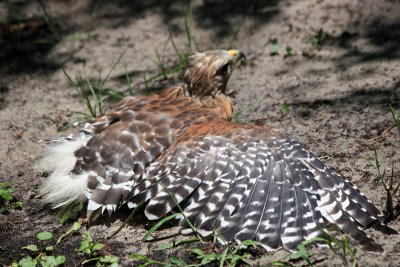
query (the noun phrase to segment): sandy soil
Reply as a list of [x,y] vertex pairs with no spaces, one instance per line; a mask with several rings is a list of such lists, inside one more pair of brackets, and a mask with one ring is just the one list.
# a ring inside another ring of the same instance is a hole
[[[389,102],[400,111],[400,2],[395,0],[375,1],[371,0],[225,1],[204,1],[193,2],[193,50],[204,50],[233,47],[244,51],[248,59],[248,64],[235,72],[230,82],[230,90],[236,92],[234,100],[236,109],[245,108],[239,117],[240,121],[272,125],[305,144],[331,166],[354,182],[377,206],[384,208],[386,196],[383,187],[376,182],[376,172],[364,158],[372,156],[371,145],[375,144],[383,169],[390,173],[393,164],[395,179],[399,179],[400,137],[395,128],[385,132],[393,123],[389,109]],[[0,216],[0,265],[6,265],[28,254],[22,247],[34,242],[36,233],[43,230],[51,230],[57,238],[72,225],[58,225],[55,212],[44,206],[35,196],[36,190],[44,177],[33,168],[35,162],[40,158],[42,147],[38,140],[63,134],[57,130],[77,117],[72,111],[86,111],[84,106],[62,72],[61,65],[72,77],[81,72],[94,79],[100,75],[104,76],[124,51],[124,56],[111,75],[107,85],[118,91],[126,88],[125,68],[137,86],[137,94],[143,93],[143,77],[158,73],[158,68],[154,62],[157,53],[165,56],[166,65],[170,66],[178,61],[170,42],[167,24],[171,27],[175,41],[182,51],[187,44],[184,22],[184,6],[178,1],[122,1],[110,4],[105,1],[45,1],[45,5],[57,28],[54,33],[42,19],[43,11],[36,1],[9,1],[0,2],[0,176],[0,181],[10,181],[19,199],[24,202],[24,209]],[[128,211],[122,211],[114,216],[97,221],[89,230],[95,239],[106,244],[106,252],[120,257],[124,265],[132,264],[127,256],[135,252],[162,259],[171,254],[184,257],[190,246],[164,250],[157,249],[161,243],[182,239],[180,235],[156,242],[143,243],[141,239],[149,226],[141,215],[113,238],[107,238],[128,215]],[[371,255],[358,250],[357,255],[359,266],[400,266],[400,236],[384,236],[372,230],[367,230],[385,250],[384,255]],[[81,238],[77,233],[69,237],[56,249],[55,254],[67,256],[67,266],[77,265],[85,258],[76,252]],[[343,266],[342,259],[326,250],[315,250],[321,266]],[[256,264],[265,264],[285,254],[282,250],[274,254],[258,251],[254,257]],[[321,28],[328,36],[319,44],[313,47],[311,40]],[[172,226],[155,233],[158,238],[177,233],[177,228]],[[389,224],[400,231],[400,223],[397,218]],[[271,55],[275,42],[278,47],[278,55]],[[281,112],[286,104],[289,112]],[[199,246],[210,246],[206,243]]]

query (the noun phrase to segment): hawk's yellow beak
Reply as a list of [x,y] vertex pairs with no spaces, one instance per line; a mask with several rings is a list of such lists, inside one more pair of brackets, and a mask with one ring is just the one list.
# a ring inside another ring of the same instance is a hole
[[239,50],[230,50],[226,51],[234,58],[234,64],[238,63],[241,59],[246,60],[246,56]]

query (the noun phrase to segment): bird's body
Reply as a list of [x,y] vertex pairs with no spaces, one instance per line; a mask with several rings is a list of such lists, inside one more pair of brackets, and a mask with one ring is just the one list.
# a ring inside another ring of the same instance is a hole
[[360,227],[373,226],[380,231],[391,233],[395,231],[381,224],[378,219],[382,214],[358,189],[326,166],[301,144],[292,139],[288,139],[273,128],[232,123],[228,121],[232,114],[232,104],[225,92],[227,82],[235,65],[243,56],[239,50],[228,51],[218,50],[194,55],[191,59],[183,84],[152,95],[125,99],[110,112],[92,122],[80,126],[79,132],[51,146],[41,165],[43,169],[52,173],[44,184],[43,191],[46,201],[58,206],[88,199],[88,217],[95,218],[106,209],[110,214],[125,203],[131,208],[145,204],[145,213],[149,220],[158,219],[170,212],[178,203],[184,210],[186,218],[181,218],[180,225],[185,233],[189,228],[187,218],[202,236],[206,236],[215,231],[226,241],[258,240],[267,249],[287,248],[292,251],[303,240],[318,236],[326,228],[325,221],[333,223],[356,240],[364,250],[381,251],[381,247],[366,235]]

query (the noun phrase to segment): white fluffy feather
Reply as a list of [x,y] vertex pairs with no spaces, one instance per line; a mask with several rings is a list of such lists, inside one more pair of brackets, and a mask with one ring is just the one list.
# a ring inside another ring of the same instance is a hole
[[76,164],[77,159],[74,154],[75,151],[86,144],[90,137],[88,136],[84,138],[79,137],[75,140],[67,140],[49,145],[44,156],[36,166],[42,171],[51,172],[50,176],[44,181],[39,194],[44,197],[44,201],[52,204],[55,208],[72,203],[77,201],[81,201],[85,199],[84,193],[87,187],[88,173],[84,173],[77,175],[70,173]]

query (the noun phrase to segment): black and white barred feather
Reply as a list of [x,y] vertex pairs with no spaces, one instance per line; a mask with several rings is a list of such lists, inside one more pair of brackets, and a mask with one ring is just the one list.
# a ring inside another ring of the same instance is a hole
[[[185,142],[181,142],[162,160],[151,165],[128,197],[128,205],[133,208],[148,201],[145,210],[146,216],[152,220],[159,219],[168,213],[176,206],[176,202],[183,203],[185,217],[190,220],[199,233],[205,237],[216,231],[226,241],[242,241],[250,239],[259,241],[266,249],[273,250],[282,247],[293,251],[300,242],[319,236],[326,229],[325,221],[335,224],[344,232],[357,241],[365,251],[382,251],[382,248],[366,235],[361,227],[373,226],[386,233],[396,233],[377,219],[383,215],[357,188],[320,162],[314,155],[295,140],[282,138],[276,131],[261,127],[231,129],[228,122],[215,121],[213,125],[206,123],[187,129],[191,133],[202,132],[199,136],[193,135]],[[184,218],[180,218],[180,225],[184,234],[191,231]],[[214,129],[225,129],[227,131],[215,133]],[[207,133],[197,127],[208,128]]]

